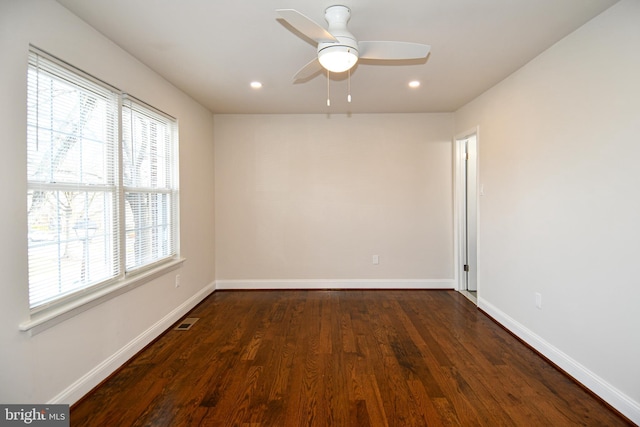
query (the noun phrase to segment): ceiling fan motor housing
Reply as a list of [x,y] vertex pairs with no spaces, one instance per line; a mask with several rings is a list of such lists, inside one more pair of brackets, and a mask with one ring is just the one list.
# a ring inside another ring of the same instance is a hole
[[336,5],[326,9],[325,14],[325,18],[329,25],[328,30],[339,42],[322,42],[318,43],[318,58],[320,62],[325,68],[335,72],[342,72],[346,71],[354,66],[358,59],[358,45],[355,37],[351,34],[347,28],[347,24],[350,18],[351,11],[347,6]]

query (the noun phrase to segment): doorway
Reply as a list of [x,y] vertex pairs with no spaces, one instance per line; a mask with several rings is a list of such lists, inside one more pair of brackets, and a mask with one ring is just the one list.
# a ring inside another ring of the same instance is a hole
[[478,198],[479,194],[478,175],[478,128],[458,136],[455,142],[456,176],[456,184],[458,251],[457,273],[458,281],[458,290],[477,304],[478,280],[478,234]]

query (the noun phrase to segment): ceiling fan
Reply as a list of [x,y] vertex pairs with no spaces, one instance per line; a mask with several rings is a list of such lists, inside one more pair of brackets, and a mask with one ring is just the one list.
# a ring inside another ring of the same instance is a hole
[[277,9],[276,12],[293,27],[304,35],[317,43],[317,57],[300,69],[294,76],[294,81],[307,79],[323,69],[336,73],[348,71],[357,63],[358,59],[389,60],[404,60],[425,58],[431,49],[429,45],[408,42],[386,41],[359,41],[347,30],[347,24],[352,14],[348,7],[340,5],[329,6],[325,11],[325,18],[329,25],[327,30],[295,9]]

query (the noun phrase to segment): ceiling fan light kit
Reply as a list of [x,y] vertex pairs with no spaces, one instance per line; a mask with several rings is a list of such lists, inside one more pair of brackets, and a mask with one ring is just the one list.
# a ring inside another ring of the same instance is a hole
[[318,52],[318,59],[321,65],[327,70],[331,72],[338,73],[344,72],[352,68],[356,63],[358,59],[357,50],[351,48],[346,46],[338,45],[330,46],[323,49]]

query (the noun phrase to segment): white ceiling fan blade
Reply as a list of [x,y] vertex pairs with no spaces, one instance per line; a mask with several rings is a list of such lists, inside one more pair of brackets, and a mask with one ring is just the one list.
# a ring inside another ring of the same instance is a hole
[[300,81],[305,80],[311,77],[323,69],[320,63],[316,57],[314,59],[301,68],[294,76],[293,79],[295,81]]
[[359,59],[391,60],[401,60],[425,58],[430,51],[431,46],[423,44],[407,42],[385,41],[358,41]]
[[292,26],[306,36],[317,42],[337,42],[337,39],[323,27],[301,13],[293,9],[277,9],[276,12]]

